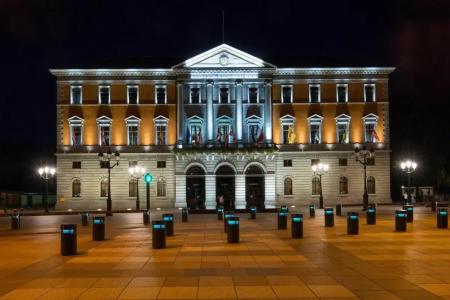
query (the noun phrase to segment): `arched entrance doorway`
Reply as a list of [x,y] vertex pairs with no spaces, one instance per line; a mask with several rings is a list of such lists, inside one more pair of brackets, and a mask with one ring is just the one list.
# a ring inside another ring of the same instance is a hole
[[222,165],[217,169],[215,174],[216,176],[216,199],[217,205],[223,205],[227,209],[235,209],[235,171],[231,166],[227,165]]
[[250,208],[251,206],[255,206],[260,209],[262,209],[266,206],[264,205],[265,199],[265,173],[261,166],[255,164],[248,167],[245,172],[246,197],[246,208]]
[[196,165],[189,168],[186,172],[186,197],[187,207],[191,209],[205,209],[205,171],[199,166]]

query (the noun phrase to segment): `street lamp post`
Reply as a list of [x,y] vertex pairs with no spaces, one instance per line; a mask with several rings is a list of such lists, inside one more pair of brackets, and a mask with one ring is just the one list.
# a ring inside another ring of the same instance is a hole
[[367,165],[369,165],[374,156],[374,150],[372,149],[368,150],[366,146],[365,145],[362,149],[356,148],[355,151],[355,161],[360,163],[364,168],[364,183],[363,204],[363,210],[367,210],[369,200],[367,188],[367,174],[366,169]]
[[406,172],[408,178],[407,197],[408,203],[411,203],[411,193],[410,189],[411,185],[411,174],[415,171],[417,167],[417,163],[414,161],[410,160],[406,160],[406,161],[401,162],[400,166],[402,170],[402,171]]
[[150,184],[152,183],[153,179],[153,177],[151,173],[147,173],[144,175],[144,179],[146,183],[146,202],[147,210],[150,211]]
[[315,164],[312,166],[312,170],[314,174],[319,176],[320,191],[319,202],[319,208],[323,209],[324,205],[322,189],[322,175],[326,174],[328,172],[329,166],[328,164],[324,164],[319,162],[320,163]]
[[140,209],[139,189],[139,182],[140,178],[144,175],[146,169],[137,165],[129,168],[129,172],[133,179],[136,180],[136,211],[139,211]]
[[48,181],[55,176],[56,170],[56,169],[52,167],[45,166],[38,169],[38,172],[41,178],[44,180],[45,184],[45,188],[44,207],[45,212],[47,215],[49,211],[48,196]]
[[[102,168],[102,166],[108,169],[108,186],[107,205],[107,209],[106,216],[112,216],[112,209],[111,188],[111,169],[119,165],[119,161],[120,155],[118,151],[114,152],[114,158],[113,156],[110,148],[106,153],[106,155],[101,152],[98,153],[100,163]],[[114,159],[115,161],[113,164],[111,163]]]

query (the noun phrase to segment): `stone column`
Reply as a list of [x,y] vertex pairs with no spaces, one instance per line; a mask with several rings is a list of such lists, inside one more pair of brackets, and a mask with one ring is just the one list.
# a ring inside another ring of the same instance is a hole
[[206,209],[215,209],[216,207],[216,177],[213,173],[212,175],[208,174],[209,175],[205,175],[205,203]]
[[276,206],[275,195],[275,174],[273,173],[267,173],[265,176],[265,207],[268,208],[272,208]]
[[267,144],[272,144],[272,97],[271,99],[272,93],[272,82],[268,80],[265,84],[265,94],[264,115],[264,122],[265,128],[264,132],[266,139]]
[[213,81],[208,81],[207,84],[207,112],[206,110],[207,122],[206,126],[207,128],[207,139],[209,144],[213,143],[213,139],[214,133],[213,135],[214,126],[213,121],[214,117],[213,102]]
[[177,144],[179,145],[183,144],[183,134],[184,130],[183,125],[184,127],[183,121],[184,117],[184,113],[183,88],[183,83],[178,81],[177,86]]
[[243,91],[243,87],[242,80],[237,80],[236,83],[236,102],[235,106],[236,134],[236,139],[238,144],[242,143],[242,136],[243,116],[242,101]]
[[235,205],[236,209],[245,209],[246,205],[246,196],[245,179],[245,175],[241,174],[236,174],[235,179]]

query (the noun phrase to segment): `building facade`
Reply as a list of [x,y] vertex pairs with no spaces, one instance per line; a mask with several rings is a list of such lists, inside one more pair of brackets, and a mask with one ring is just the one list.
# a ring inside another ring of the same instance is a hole
[[305,205],[318,200],[321,188],[319,179],[312,171],[311,166],[319,162],[327,163],[330,169],[322,178],[322,190],[325,204],[348,203],[362,203],[364,184],[363,168],[355,159],[355,147],[366,147],[375,150],[375,157],[367,169],[367,186],[370,202],[390,202],[390,158],[388,76],[395,68],[280,68],[228,45],[223,44],[172,67],[165,69],[50,69],[57,81],[57,209],[105,209],[107,194],[107,171],[99,162],[98,153],[109,150],[120,152],[120,164],[111,171],[111,194],[114,209],[135,208],[136,194],[140,195],[141,207],[145,207],[145,186],[142,181],[137,192],[135,180],[128,173],[129,166],[140,165],[153,175],[154,180],[151,186],[151,207],[184,207],[213,209],[219,202],[237,208],[244,208],[253,205],[260,207],[272,207],[280,205]]

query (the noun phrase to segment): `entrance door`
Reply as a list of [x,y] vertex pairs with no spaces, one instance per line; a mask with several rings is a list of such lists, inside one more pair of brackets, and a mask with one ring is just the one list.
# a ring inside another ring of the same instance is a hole
[[222,205],[226,209],[235,209],[235,172],[230,166],[224,165],[219,168],[216,172],[216,199],[217,205]]
[[186,173],[186,197],[187,207],[191,209],[205,209],[205,173],[202,168],[197,166],[192,166],[194,167],[190,167]]
[[246,183],[246,208],[250,208],[251,206],[255,206],[260,209],[265,209],[264,201],[265,203],[265,178],[264,171],[260,166],[254,165],[249,167],[246,171],[245,177]]

